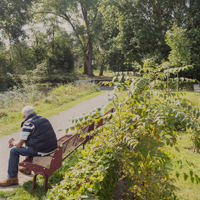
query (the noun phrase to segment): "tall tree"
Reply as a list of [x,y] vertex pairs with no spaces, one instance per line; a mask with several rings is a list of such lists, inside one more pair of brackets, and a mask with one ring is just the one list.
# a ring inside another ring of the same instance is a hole
[[43,0],[42,3],[42,7],[40,3],[41,8],[39,12],[41,13],[52,14],[57,16],[64,20],[64,21],[69,23],[73,31],[74,35],[77,39],[81,47],[84,58],[85,66],[87,66],[85,73],[86,73],[90,76],[93,76],[92,62],[93,56],[93,48],[95,36],[95,32],[98,27],[98,22],[99,12],[98,7],[99,9],[99,1],[101,0]]
[[[144,56],[149,57],[155,56],[158,62],[162,62],[162,59],[167,59],[170,49],[165,42],[165,34],[168,29],[171,28],[176,17],[182,18],[179,11],[178,13],[178,8],[185,6],[185,1],[175,0],[168,0],[170,1],[162,0],[120,0],[122,1],[114,0],[102,0],[103,10],[102,8],[104,22],[103,23],[105,29],[110,36],[106,41],[110,44],[107,49],[110,60],[110,64],[114,67],[112,68],[121,69],[122,63],[128,61],[136,61],[141,64]],[[112,62],[114,57],[116,62],[120,65],[114,66]]]
[[200,67],[200,58],[199,54],[200,50],[200,1],[198,0],[190,0],[185,12],[186,14],[183,19],[184,19],[184,24],[187,29],[186,36],[190,39],[191,49],[191,62],[194,67],[192,70],[188,71],[187,72],[187,76],[189,76],[189,78],[192,78],[200,80],[200,73],[199,75]]
[[0,3],[0,31],[5,35],[11,40],[19,38],[19,36],[23,35],[24,33],[23,29],[22,28],[24,24],[26,24],[27,21],[30,17],[29,7],[30,7],[33,0],[15,1],[17,0],[1,0]]
[[179,67],[184,67],[190,64],[190,56],[189,41],[186,37],[185,34],[186,30],[182,29],[182,27],[178,27],[174,25],[171,30],[168,30],[166,34],[166,43],[170,46],[171,50],[168,58],[172,66],[177,68],[177,92],[178,92],[179,82],[179,71],[181,70],[178,70]]

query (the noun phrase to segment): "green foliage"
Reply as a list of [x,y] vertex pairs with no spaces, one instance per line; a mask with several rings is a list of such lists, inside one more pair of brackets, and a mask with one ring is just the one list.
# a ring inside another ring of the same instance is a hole
[[5,35],[9,38],[10,42],[19,38],[24,32],[22,28],[22,27],[27,21],[30,17],[29,6],[31,6],[32,0],[20,1],[19,2],[14,0],[9,1],[9,3],[7,0],[3,0],[1,1],[0,2],[0,30],[3,31],[4,35]]
[[118,154],[112,149],[113,144],[108,142],[102,146],[103,141],[101,140],[104,139],[99,137],[97,140],[92,141],[92,144],[88,145],[86,149],[81,151],[81,155],[79,158],[79,162],[77,162],[75,166],[70,168],[65,174],[64,180],[60,184],[56,186],[47,194],[47,198],[52,199],[108,199],[108,200],[112,198],[113,190],[115,186],[118,176],[117,172],[119,169],[118,157],[120,156],[120,150]]
[[[180,152],[177,141],[179,137],[178,132],[179,130],[196,133],[199,114],[199,110],[194,107],[190,101],[183,98],[183,94],[179,93],[171,92],[166,91],[167,85],[166,78],[169,72],[166,68],[165,64],[153,66],[150,60],[140,67],[139,72],[140,76],[136,77],[132,77],[133,72],[123,72],[115,73],[113,80],[110,84],[114,86],[114,91],[118,93],[123,91],[127,94],[126,98],[123,102],[118,101],[117,95],[113,95],[113,104],[115,107],[115,111],[112,115],[112,120],[94,132],[95,136],[94,143],[99,143],[102,145],[96,145],[101,149],[112,141],[112,150],[116,153],[120,151],[119,163],[122,163],[122,167],[123,173],[127,176],[128,184],[129,197],[140,199],[176,199],[174,181],[181,176],[185,180],[190,179],[192,183],[199,184],[199,175],[192,172],[190,167],[189,172],[185,172],[181,174],[177,173],[174,177],[170,173],[170,162],[172,157],[165,148],[173,148]],[[97,108],[96,113],[90,114],[78,119],[74,119],[75,123],[74,130],[79,124],[78,130],[85,119],[88,123],[96,120],[99,112]],[[79,186],[70,198],[81,199],[81,193],[88,191]],[[175,73],[179,70],[187,69],[187,67],[171,68],[169,73]],[[72,183],[68,181],[77,175],[74,172],[73,176],[69,176],[65,184],[70,188]],[[88,159],[93,158],[93,147],[89,154]],[[91,197],[89,196],[82,196],[83,200]],[[183,161],[179,161],[180,167],[183,165]],[[78,182],[75,182],[75,185],[81,183],[82,179]],[[109,115],[103,117],[108,119]],[[65,186],[61,184],[58,188]],[[76,172],[80,172],[79,168]],[[100,195],[95,198],[100,198]],[[55,193],[59,190],[57,188]]]
[[[76,39],[76,41],[77,45],[81,47],[80,48],[82,52],[82,56],[84,60],[84,63],[86,67],[85,74],[90,75],[88,76],[93,76],[92,63],[93,56],[92,53],[93,53],[94,41],[96,37],[96,28],[98,25],[98,18],[101,17],[100,13],[98,12],[99,0],[94,0],[72,1],[53,1],[55,0],[49,1],[45,0],[44,2],[43,0],[43,7],[39,6],[40,12],[44,14],[43,15],[51,13],[55,16],[60,17],[67,23],[70,25],[73,31],[73,34]],[[74,17],[71,16],[73,15]]]
[[168,57],[170,62],[172,66],[178,67],[181,66],[185,66],[189,64],[190,60],[190,56],[189,41],[185,36],[185,34],[186,30],[183,30],[181,27],[173,26],[172,29],[167,31],[166,36],[166,42],[170,47],[171,49],[169,57]]

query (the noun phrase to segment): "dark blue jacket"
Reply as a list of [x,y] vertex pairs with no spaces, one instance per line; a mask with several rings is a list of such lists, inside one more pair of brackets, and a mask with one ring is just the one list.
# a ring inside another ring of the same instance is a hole
[[52,151],[56,149],[57,147],[57,140],[56,135],[51,124],[50,123],[47,119],[37,115],[34,113],[32,114],[31,114],[22,122],[21,126],[23,126],[24,122],[30,121],[29,122],[33,124],[34,124],[35,128],[30,134],[25,142],[26,146],[30,146],[33,147],[34,150],[38,152],[47,153]]

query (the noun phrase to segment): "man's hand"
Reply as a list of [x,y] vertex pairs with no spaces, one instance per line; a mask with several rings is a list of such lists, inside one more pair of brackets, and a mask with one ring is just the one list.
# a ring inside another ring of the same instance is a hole
[[8,141],[9,145],[9,149],[10,148],[14,146],[13,143],[15,140],[16,139],[12,138]]

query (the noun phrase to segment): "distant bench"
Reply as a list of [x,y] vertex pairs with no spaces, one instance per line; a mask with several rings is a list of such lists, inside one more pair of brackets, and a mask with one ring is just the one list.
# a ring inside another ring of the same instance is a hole
[[[47,156],[42,157],[38,156],[34,157],[30,157],[19,163],[19,165],[27,168],[31,170],[35,173],[33,179],[33,184],[32,189],[36,188],[35,187],[36,177],[40,174],[44,176],[45,180],[44,186],[44,190],[47,190],[47,185],[48,179],[52,174],[52,173],[58,169],[62,166],[62,161],[66,159],[72,152],[82,145],[84,146],[93,136],[88,135],[84,138],[79,136],[81,135],[77,133],[73,135],[66,135],[57,140],[58,146],[54,153],[51,154]],[[103,125],[109,120],[113,117],[110,115],[107,120],[103,118],[101,118],[97,125],[94,121],[89,125],[87,125],[81,128],[81,132],[87,133]],[[104,114],[105,115],[114,112],[114,107]]]
[[195,84],[193,85],[194,89],[194,92],[199,92],[200,94],[200,84]]

